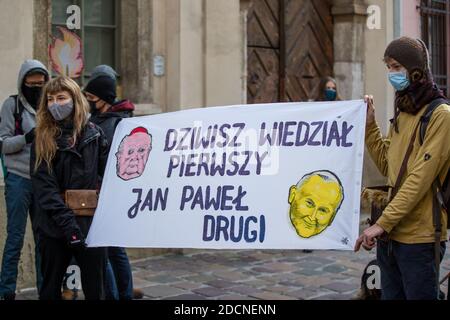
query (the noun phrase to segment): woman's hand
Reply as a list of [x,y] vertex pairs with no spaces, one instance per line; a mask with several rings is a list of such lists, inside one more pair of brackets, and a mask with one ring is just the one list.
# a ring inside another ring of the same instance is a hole
[[367,126],[375,122],[375,111],[374,104],[373,95],[365,95],[364,97],[364,101],[367,103],[367,107],[366,126]]
[[374,225],[364,230],[364,231],[357,240],[354,249],[355,252],[359,251],[361,246],[362,245],[364,249],[369,250],[371,250],[376,244],[376,237],[381,236],[384,232],[384,231],[379,225],[375,224]]

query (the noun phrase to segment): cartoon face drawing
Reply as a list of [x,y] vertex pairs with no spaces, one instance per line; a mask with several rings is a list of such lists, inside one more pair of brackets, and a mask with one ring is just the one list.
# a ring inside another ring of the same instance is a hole
[[331,225],[344,199],[344,191],[341,183],[337,176],[329,171],[316,171],[306,175],[299,181],[297,185],[292,186],[289,191],[289,197],[290,211],[289,209],[290,220],[298,235],[303,238],[310,238],[319,234]]
[[123,138],[116,154],[117,161],[116,166],[116,172],[117,176],[126,181],[139,177],[143,174],[152,146],[152,137],[145,128],[139,127],[132,130],[131,133]]

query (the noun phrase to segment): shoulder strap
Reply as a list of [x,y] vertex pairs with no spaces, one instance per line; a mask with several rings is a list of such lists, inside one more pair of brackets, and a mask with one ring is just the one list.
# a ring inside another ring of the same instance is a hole
[[15,100],[14,117],[15,120],[22,120],[22,116],[24,109],[24,107],[19,98],[18,95],[13,95],[9,97],[13,98]]
[[[427,128],[433,114],[433,113],[440,105],[449,103],[449,101],[443,98],[439,98],[431,102],[428,107],[424,114],[421,118],[420,133],[420,144],[422,145],[424,141]],[[450,180],[450,171],[442,185],[440,184],[439,177],[436,181],[436,184],[440,193],[441,198],[439,202],[442,204],[442,200],[446,205],[450,200],[450,186],[449,188]]]
[[[448,188],[450,174],[449,172],[442,186],[440,182],[439,176],[434,180],[432,185],[433,195],[432,214],[433,212],[433,225],[435,229],[434,236],[434,250],[435,266],[436,270],[439,270],[440,263],[440,245],[442,232],[441,209],[443,208],[448,214],[450,210],[446,206],[450,197],[450,188]],[[425,139],[427,127],[436,108],[443,104],[448,103],[448,101],[444,99],[437,99],[431,102],[421,119],[420,134],[420,144],[422,145]],[[439,271],[437,273],[437,279],[436,283],[438,289],[440,284],[439,277]],[[439,289],[437,295],[439,298]],[[447,191],[443,188],[447,187]]]
[[433,225],[435,230],[434,235],[434,259],[437,276],[436,274],[437,298],[439,299],[440,278],[439,275],[441,249],[440,247],[442,231],[441,210],[442,206],[442,198],[439,197],[439,189],[438,185],[439,179],[436,179],[433,183],[432,189],[433,189],[432,215]]
[[392,200],[400,189],[401,182],[404,175],[406,171],[408,162],[410,157],[413,150],[415,140],[417,135],[417,131],[421,121],[419,121],[414,129],[413,133],[403,160],[401,165],[400,170],[398,175],[394,186],[390,196],[390,200]]
[[393,199],[400,188],[401,181],[406,171],[408,162],[410,157],[413,150],[414,144],[417,134],[419,128],[419,141],[422,146],[425,136],[427,127],[429,123],[433,113],[439,106],[448,102],[446,99],[441,98],[434,100],[430,103],[425,112],[420,119],[414,130],[414,132],[412,136],[407,150],[400,169],[398,176],[389,200]]
[[427,109],[421,118],[420,130],[419,141],[420,145],[422,145],[425,139],[425,136],[428,125],[434,112],[440,105],[444,104],[449,103],[446,99],[440,98],[437,99],[432,101],[427,108]]
[[[450,214],[450,171],[449,171],[445,179],[443,184],[441,184],[440,180],[438,175],[433,183],[433,192],[435,193],[435,197],[437,198],[439,206],[439,208],[443,208],[447,213],[449,216]],[[450,221],[446,224],[450,226]]]
[[22,123],[22,116],[24,109],[24,107],[20,100],[18,95],[17,95],[10,96],[15,99],[15,103],[14,114],[13,114],[15,122],[15,135],[21,135],[23,134]]
[[[444,186],[446,187],[446,190],[443,190],[443,194],[444,200],[446,204],[450,204],[450,172],[448,173],[443,185]],[[450,215],[450,207],[447,207],[447,211]]]

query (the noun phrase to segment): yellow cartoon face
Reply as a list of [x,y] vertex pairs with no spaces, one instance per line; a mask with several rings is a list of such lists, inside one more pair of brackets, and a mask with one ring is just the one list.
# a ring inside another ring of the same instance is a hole
[[318,234],[325,230],[332,222],[343,200],[343,189],[339,181],[335,175],[330,172],[325,171],[321,171],[305,176],[296,186],[292,186],[289,193],[290,213],[290,220],[296,231],[299,236],[305,238],[309,238]]

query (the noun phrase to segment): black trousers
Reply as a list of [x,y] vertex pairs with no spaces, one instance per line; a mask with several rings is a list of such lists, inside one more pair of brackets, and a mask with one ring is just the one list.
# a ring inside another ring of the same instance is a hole
[[[404,244],[392,240],[388,241],[377,241],[377,260],[380,267],[381,277],[382,300],[433,300],[437,299],[438,289],[436,285],[436,280],[437,274],[435,264],[434,243],[416,244]],[[446,246],[445,242],[441,242],[441,261],[445,253]]]
[[105,299],[104,280],[106,270],[107,252],[106,248],[88,248],[81,250],[76,250],[72,249],[62,240],[40,236],[41,265],[43,281],[39,295],[39,300],[61,300],[61,284],[72,257],[74,257],[78,263],[81,273],[81,283],[86,300],[101,300]]

